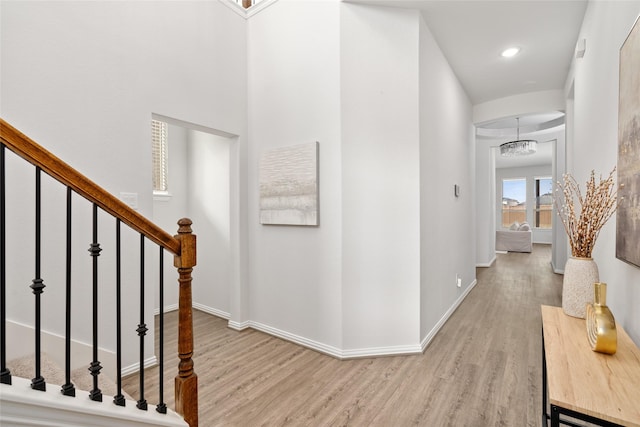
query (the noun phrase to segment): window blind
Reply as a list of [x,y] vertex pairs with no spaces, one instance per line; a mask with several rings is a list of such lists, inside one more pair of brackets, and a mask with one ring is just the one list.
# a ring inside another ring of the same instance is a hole
[[157,120],[151,120],[152,132],[152,145],[153,167],[153,191],[165,192],[168,191],[167,172],[167,124]]

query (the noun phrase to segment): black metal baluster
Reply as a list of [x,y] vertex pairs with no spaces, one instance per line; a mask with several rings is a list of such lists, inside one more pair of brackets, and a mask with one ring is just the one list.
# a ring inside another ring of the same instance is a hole
[[137,408],[143,410],[147,410],[147,403],[144,397],[144,338],[148,330],[144,321],[144,286],[145,270],[144,247],[145,242],[143,233],[140,236],[140,322],[137,329],[137,332],[140,338],[140,373],[139,375],[140,383],[139,387],[140,391],[140,398],[137,403]]
[[10,371],[6,365],[6,217],[5,168],[5,145],[1,143],[0,150],[0,249],[2,252],[0,256],[0,329],[1,336],[0,341],[0,383],[12,385],[12,380]]
[[122,393],[122,382],[121,339],[121,220],[117,218],[116,227],[116,339],[117,385],[117,394],[114,398],[113,402],[119,406],[126,406],[126,401]]
[[159,403],[157,404],[156,411],[160,413],[166,414],[167,408],[163,398],[163,380],[164,358],[164,289],[164,264],[163,260],[164,256],[164,248],[160,245],[159,252],[159,304],[160,308],[159,319]]
[[36,167],[36,179],[35,184],[36,188],[35,213],[35,276],[30,286],[35,296],[35,376],[32,380],[31,384],[31,388],[37,390],[46,391],[46,383],[44,379],[41,375],[41,295],[45,287],[41,274],[41,169]]
[[90,392],[89,398],[94,401],[102,401],[102,393],[98,386],[98,376],[102,368],[98,358],[98,257],[101,251],[100,245],[98,242],[98,206],[94,202],[93,207],[93,241],[89,250],[90,254],[93,258],[93,307],[93,360],[90,365],[89,371],[93,377],[93,388]]
[[71,249],[72,243],[72,189],[67,186],[66,225],[67,229],[66,238],[66,292],[65,338],[65,383],[60,390],[63,395],[75,397],[75,389],[74,385],[71,381],[71,265],[71,257],[72,253]]

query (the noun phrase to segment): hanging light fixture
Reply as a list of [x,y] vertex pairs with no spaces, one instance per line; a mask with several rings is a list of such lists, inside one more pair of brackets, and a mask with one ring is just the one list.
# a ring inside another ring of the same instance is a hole
[[537,140],[521,140],[519,136],[519,116],[517,119],[517,139],[513,141],[507,142],[500,145],[500,154],[503,156],[513,156],[526,155],[535,154],[537,147]]

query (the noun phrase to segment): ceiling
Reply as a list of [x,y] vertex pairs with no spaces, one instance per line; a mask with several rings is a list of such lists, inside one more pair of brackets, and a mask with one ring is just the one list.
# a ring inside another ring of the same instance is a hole
[[[538,91],[564,89],[587,4],[587,0],[537,0],[530,1],[438,0],[343,0],[347,2],[382,6],[418,9],[469,97],[473,105],[509,96]],[[551,163],[552,144],[542,142],[550,129],[564,124],[564,115],[560,112],[552,111],[545,114],[538,114],[520,118],[521,131],[527,133],[527,138],[539,139],[538,154],[508,159],[497,159],[496,167],[513,167]],[[483,124],[478,130],[480,137],[515,139],[516,129],[515,117]],[[515,46],[522,50],[514,58],[504,58],[499,55],[505,48]]]
[[[569,69],[587,4],[586,0],[487,1],[481,0],[460,1],[455,0],[344,0],[348,2],[391,7],[411,8],[420,10],[426,23],[474,105],[503,97],[529,92],[563,88]],[[500,53],[509,46],[517,46],[522,49],[518,55],[510,59],[501,57]]]

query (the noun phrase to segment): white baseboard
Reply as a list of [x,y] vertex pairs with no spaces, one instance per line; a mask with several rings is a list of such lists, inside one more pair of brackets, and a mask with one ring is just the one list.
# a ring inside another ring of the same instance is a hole
[[550,263],[550,264],[552,268],[552,271],[557,274],[564,274],[564,269],[557,269],[552,260]]
[[423,352],[434,337],[478,282],[474,280],[459,297],[427,335],[420,344],[412,345],[394,346],[384,347],[364,348],[349,350],[344,350],[315,341],[253,321],[246,321],[241,323],[229,321],[229,327],[240,331],[247,328],[251,328],[286,340],[340,359],[349,359],[386,356],[414,354],[419,354]]
[[198,303],[192,303],[193,308],[204,312],[227,320],[230,318],[230,313],[217,309]]
[[385,356],[402,355],[421,354],[422,352],[420,345],[416,344],[417,345],[396,346],[373,348],[368,348],[349,350],[341,350],[342,355],[341,359],[347,360],[350,359]]
[[238,322],[231,320],[229,320],[228,325],[229,328],[239,331],[241,331],[251,327],[250,322],[248,321]]
[[[42,331],[42,346],[48,355],[58,366],[65,367],[65,337],[45,331]],[[85,367],[93,358],[92,354],[93,350],[92,345],[72,339],[71,344],[71,369],[74,370],[78,368]],[[104,374],[113,379],[117,378],[116,369],[116,352],[99,347],[98,355]],[[34,352],[32,340],[12,340],[7,353],[8,360],[26,356]],[[7,321],[7,335],[15,337],[22,336],[33,336],[35,329],[31,326],[8,320]],[[121,375],[125,376],[138,371],[140,366],[139,362],[122,368]],[[157,364],[156,355],[144,360],[144,368],[148,368]]]
[[[41,335],[42,350],[60,367],[65,367],[65,353],[66,341],[65,337],[57,334],[42,330]],[[71,342],[71,370],[87,366],[90,361],[93,360],[93,348],[91,344],[72,339]],[[7,345],[7,360],[10,360],[30,355],[34,353],[34,344],[32,340],[18,339],[10,339],[11,345]],[[101,362],[105,374],[111,378],[117,377],[115,370],[116,364],[116,355],[114,351],[109,350],[102,348],[98,348],[98,358]],[[35,336],[35,327],[10,320],[6,320],[7,337],[31,337]]]
[[417,354],[421,353],[421,349],[419,345],[394,346],[386,347],[365,348],[350,350],[343,350],[336,347],[332,346],[281,330],[258,322],[252,321],[237,322],[229,321],[229,327],[235,330],[241,331],[248,328],[254,329],[311,349],[331,356],[342,360],[371,357],[398,355]]
[[464,300],[470,292],[477,284],[477,279],[474,280],[465,290],[454,303],[449,309],[425,337],[422,341],[420,346],[421,348],[421,352],[425,352],[424,351],[435,336],[444,325],[450,317]]
[[[172,304],[164,307],[164,313],[166,313],[178,310],[179,306],[177,303],[176,304]],[[159,308],[155,308],[154,311],[154,316],[156,316],[160,314],[160,310]]]
[[[139,371],[140,367],[140,363],[138,362],[131,365],[122,368],[121,372],[122,376],[126,376]],[[158,361],[155,355],[148,358],[143,361],[144,369],[158,365]]]
[[[230,319],[230,313],[217,309],[198,303],[192,303],[192,308],[199,310],[212,315],[226,319]],[[171,305],[165,306],[164,313],[168,313],[179,309],[179,305],[177,303]],[[154,315],[156,316],[160,314],[159,308],[154,308]]]
[[[464,291],[424,339],[420,344],[410,345],[365,348],[345,350],[278,329],[258,322],[249,320],[240,322],[229,320],[228,327],[235,330],[240,331],[251,328],[314,350],[334,357],[340,359],[349,359],[397,355],[418,354],[422,353],[436,334],[462,302],[477,283],[475,279]],[[229,319],[230,315],[228,313],[217,310],[198,304],[193,304],[193,307],[205,312],[221,317]]]
[[492,259],[487,263],[477,263],[476,266],[477,267],[487,268],[492,266],[496,260],[496,256],[494,255]]
[[300,336],[266,325],[259,323],[260,322],[249,321],[249,327],[254,329],[300,345],[332,356],[338,358],[342,359],[342,350],[335,347]]

